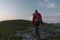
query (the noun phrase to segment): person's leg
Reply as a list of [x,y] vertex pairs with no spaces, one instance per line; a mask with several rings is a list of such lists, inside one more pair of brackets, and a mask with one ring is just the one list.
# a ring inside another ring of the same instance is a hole
[[39,33],[39,26],[38,28],[39,25],[37,21],[35,28],[35,34],[38,38],[38,40],[41,40]]

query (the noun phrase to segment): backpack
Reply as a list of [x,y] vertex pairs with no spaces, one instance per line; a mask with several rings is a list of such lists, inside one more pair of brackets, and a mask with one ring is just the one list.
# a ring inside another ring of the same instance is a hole
[[35,21],[40,21],[41,20],[41,16],[40,13],[37,13],[36,16]]

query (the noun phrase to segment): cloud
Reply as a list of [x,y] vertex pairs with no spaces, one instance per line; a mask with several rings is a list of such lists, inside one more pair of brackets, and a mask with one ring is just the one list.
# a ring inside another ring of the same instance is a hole
[[55,3],[52,3],[48,0],[42,0],[44,1],[40,1],[39,4],[40,8],[42,5],[42,7],[51,8],[56,8],[57,7]]
[[48,0],[43,0],[43,2],[47,3],[51,2]]
[[54,3],[50,3],[45,5],[47,6],[45,7],[50,8],[56,8],[56,5]]
[[48,13],[50,14],[46,14],[45,16],[60,16],[60,13]]
[[44,18],[43,16],[43,21],[47,23],[59,23],[60,21],[60,16],[45,16]]
[[49,23],[59,23],[60,21],[60,13],[54,13],[47,15],[43,16],[43,21]]

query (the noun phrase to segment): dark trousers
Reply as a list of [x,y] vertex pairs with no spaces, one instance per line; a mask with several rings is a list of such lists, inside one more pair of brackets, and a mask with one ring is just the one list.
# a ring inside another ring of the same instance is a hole
[[40,22],[38,20],[35,25],[35,36],[39,38],[37,39],[40,40],[41,39],[39,33],[39,26]]

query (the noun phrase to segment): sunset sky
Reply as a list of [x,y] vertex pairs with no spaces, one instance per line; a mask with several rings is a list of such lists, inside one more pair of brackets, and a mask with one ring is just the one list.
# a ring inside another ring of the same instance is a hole
[[0,21],[7,20],[17,19],[21,19],[32,20],[32,14],[35,12],[33,11],[37,9],[41,14],[43,18],[43,21],[49,23],[60,23],[60,0],[0,0]]

